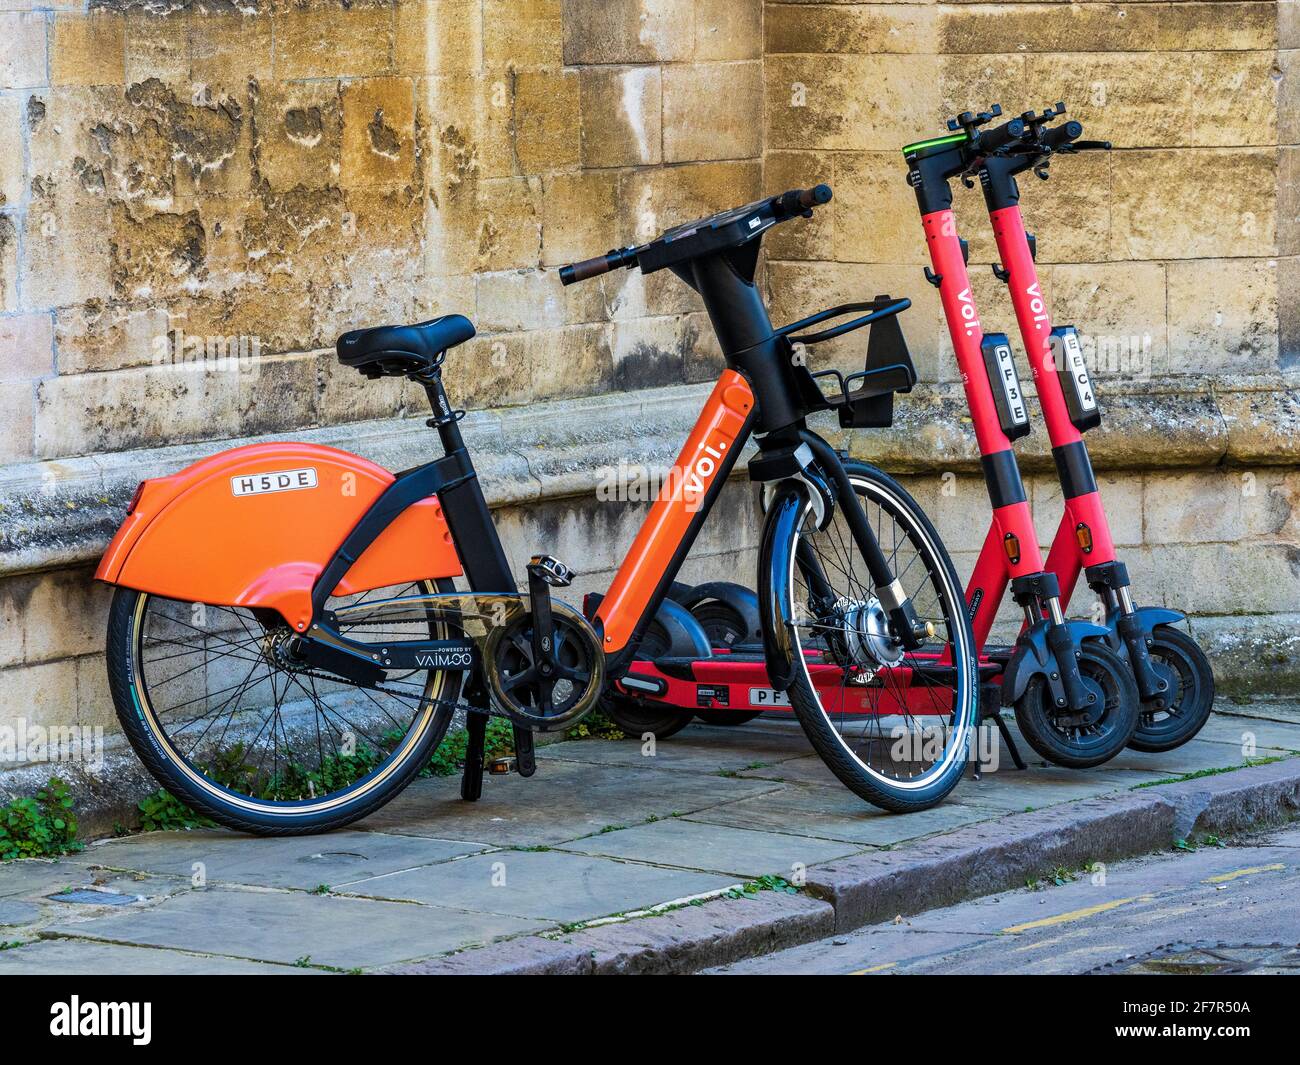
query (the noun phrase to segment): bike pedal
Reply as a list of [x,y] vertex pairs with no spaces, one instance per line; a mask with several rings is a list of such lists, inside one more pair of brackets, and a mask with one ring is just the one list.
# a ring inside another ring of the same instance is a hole
[[527,569],[530,575],[538,577],[551,587],[566,587],[571,584],[574,576],[573,571],[561,561],[549,555],[535,555],[530,559]]
[[517,766],[515,757],[501,757],[490,761],[486,763],[486,769],[490,775],[506,775],[512,772],[516,771]]

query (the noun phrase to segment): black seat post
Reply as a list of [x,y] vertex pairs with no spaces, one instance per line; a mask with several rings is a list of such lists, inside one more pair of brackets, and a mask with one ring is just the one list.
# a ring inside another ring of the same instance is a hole
[[437,429],[445,451],[449,454],[464,447],[463,438],[459,428],[459,412],[452,409],[441,379],[441,368],[442,354],[434,366],[427,371],[411,376],[423,385],[430,403],[434,416],[427,421],[428,425]]

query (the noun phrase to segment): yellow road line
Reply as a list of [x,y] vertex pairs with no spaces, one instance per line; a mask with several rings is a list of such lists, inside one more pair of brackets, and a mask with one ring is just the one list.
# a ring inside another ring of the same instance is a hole
[[850,972],[848,975],[865,975],[882,971],[896,966],[898,962],[889,962]]
[[1221,874],[1204,879],[1201,883],[1210,884],[1224,883],[1244,876],[1267,872],[1284,870],[1286,867],[1284,863],[1274,863],[1267,865],[1243,868],[1232,872]]
[[1142,895],[1112,901],[1046,918],[1009,927],[1001,930],[1005,933],[1017,933],[1039,928],[1054,926],[1078,920],[1112,910],[1135,901],[1148,901],[1154,896]]

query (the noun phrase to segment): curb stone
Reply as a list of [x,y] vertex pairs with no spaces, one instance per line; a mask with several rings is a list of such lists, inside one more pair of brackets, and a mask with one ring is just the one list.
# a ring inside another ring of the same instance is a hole
[[1195,832],[1224,833],[1277,824],[1300,815],[1300,757],[1229,773],[1082,801],[966,827],[896,851],[878,851],[810,867],[806,895],[765,892],[744,900],[720,899],[648,917],[583,929],[555,940],[533,935],[449,956],[388,968],[384,972],[404,974],[648,974],[689,973],[768,953],[866,925],[1017,887],[1060,866],[1075,869],[1095,861],[1111,861],[1163,850]]

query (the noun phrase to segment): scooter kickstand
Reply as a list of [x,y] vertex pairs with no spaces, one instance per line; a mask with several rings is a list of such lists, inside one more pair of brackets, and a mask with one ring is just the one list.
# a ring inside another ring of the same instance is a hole
[[1000,712],[994,714],[993,717],[1001,737],[1007,748],[1017,769],[1024,770],[1028,768]]

